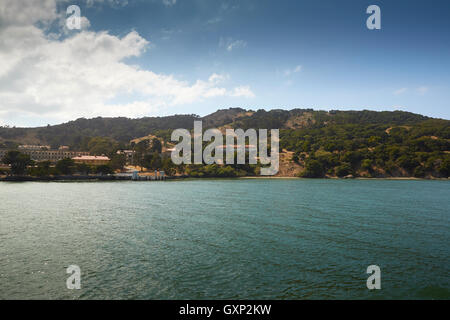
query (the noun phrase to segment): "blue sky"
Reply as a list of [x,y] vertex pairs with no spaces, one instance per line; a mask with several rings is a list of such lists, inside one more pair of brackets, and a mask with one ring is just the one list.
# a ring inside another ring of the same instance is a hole
[[[179,0],[175,5],[167,7],[159,2],[138,1],[120,9],[92,10],[91,24],[96,29],[106,29],[118,34],[134,29],[155,44],[138,62],[141,66],[151,68],[159,72],[173,74],[192,81],[199,77],[204,77],[213,72],[231,74],[234,81],[249,84],[256,97],[248,101],[234,101],[230,99],[220,99],[201,104],[191,112],[205,114],[219,107],[238,106],[249,108],[290,108],[299,107],[390,110],[395,107],[432,116],[450,119],[450,3],[446,1],[366,1],[357,0],[331,1],[284,1],[262,0],[216,1],[207,0],[199,1]],[[382,30],[368,30],[365,23],[368,16],[365,9],[372,4],[378,4],[381,10]],[[244,41],[245,45],[229,51],[220,46],[220,39],[227,41]],[[300,71],[288,74],[287,70],[293,70],[300,65]],[[185,112],[183,105],[173,112]]]
[[[62,43],[67,38],[76,37],[75,32],[104,32],[121,40],[132,31],[148,42],[140,54],[126,56],[121,63],[175,79],[191,87],[198,81],[206,81],[214,74],[221,80],[215,91],[225,90],[220,94],[204,93],[191,99],[166,102],[158,101],[158,107],[151,108],[153,101],[146,90],[117,94],[107,98],[108,103],[121,105],[113,115],[133,116],[190,113],[205,115],[220,108],[239,107],[251,109],[300,108],[356,110],[404,110],[436,117],[450,119],[450,1],[408,1],[322,0],[318,1],[282,0],[160,0],[98,1],[71,1],[81,7],[81,15],[89,19],[89,30],[67,32],[54,41]],[[3,118],[27,125],[39,125],[49,122],[65,121],[70,116],[95,116],[88,112],[84,115],[80,110],[80,114],[56,113],[60,116],[35,117],[6,112]],[[366,26],[366,8],[373,3],[381,8],[381,30],[369,30]],[[143,106],[139,113],[127,111],[135,100],[149,102],[149,109]],[[58,2],[56,12],[64,12],[68,2]],[[111,115],[103,112],[99,106],[98,115]],[[233,94],[241,90],[245,90],[243,94]],[[46,29],[47,35],[55,30]]]

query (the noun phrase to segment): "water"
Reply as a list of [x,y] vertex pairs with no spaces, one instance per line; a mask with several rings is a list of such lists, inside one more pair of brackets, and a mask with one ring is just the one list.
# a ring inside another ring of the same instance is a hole
[[[287,180],[242,179],[238,180],[193,180],[162,182],[140,182],[0,183],[0,299],[383,299],[450,298],[449,273],[450,181]],[[67,290],[66,285],[66,268],[72,264],[80,266],[82,290]],[[373,264],[380,266],[382,290],[368,291],[366,268]]]

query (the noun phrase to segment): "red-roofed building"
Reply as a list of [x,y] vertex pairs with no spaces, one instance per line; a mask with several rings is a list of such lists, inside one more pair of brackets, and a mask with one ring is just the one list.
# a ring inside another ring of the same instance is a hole
[[73,159],[75,163],[80,163],[92,165],[104,165],[109,163],[110,160],[111,159],[105,156],[79,156],[77,157],[71,158]]

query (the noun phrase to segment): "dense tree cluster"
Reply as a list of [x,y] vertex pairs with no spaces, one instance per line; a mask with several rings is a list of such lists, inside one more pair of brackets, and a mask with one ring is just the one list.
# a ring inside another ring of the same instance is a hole
[[115,171],[111,165],[90,165],[79,163],[75,163],[72,159],[68,158],[58,161],[54,164],[49,161],[42,161],[38,162],[32,161],[28,155],[13,150],[8,152],[1,160],[3,163],[11,165],[9,170],[3,170],[3,174],[22,175],[27,175],[39,177],[43,177],[63,175],[68,175],[79,174],[83,175],[92,174],[111,174]]
[[296,152],[292,160],[305,166],[304,177],[322,177],[326,175],[342,177],[348,175],[373,177],[384,176],[448,177],[450,162],[450,126],[448,121],[442,120],[425,120],[419,123],[399,126],[370,124],[335,124],[314,128],[298,130],[282,130],[280,140],[280,147]]
[[254,176],[259,174],[260,170],[259,166],[255,165],[224,165],[213,164],[209,165],[187,165],[185,172],[188,176],[199,178],[226,177],[235,177]]
[[2,162],[11,166],[11,172],[14,174],[20,175],[25,173],[28,166],[33,164],[33,161],[31,160],[29,155],[23,154],[18,151],[10,151],[3,157]]
[[[178,128],[192,129],[195,120],[202,120],[204,129],[224,126],[231,128],[280,129],[280,148],[294,152],[293,161],[304,167],[302,177],[347,176],[383,177],[390,176],[448,177],[450,169],[450,121],[435,119],[407,112],[398,111],[390,112],[360,111],[315,111],[311,109],[277,110],[266,111],[262,109],[255,111],[233,108],[226,110],[221,110],[201,118],[195,115],[178,115],[167,117],[149,117],[140,119],[110,118],[80,119],[59,125],[36,128],[20,128],[0,127],[0,148],[13,150],[17,148],[19,142],[28,137],[33,137],[55,148],[61,145],[68,145],[73,150],[89,151],[93,155],[108,155],[111,159],[110,167],[114,170],[122,169],[126,162],[125,156],[115,153],[121,149],[131,149],[135,151],[133,164],[151,170],[163,170],[170,174],[179,173],[199,177],[255,175],[259,168],[250,166],[245,167],[210,165],[174,166],[167,154],[163,155],[162,150],[170,140],[172,131]],[[158,138],[142,140],[134,145],[130,140],[151,135]],[[45,170],[46,164],[38,164],[33,170]],[[21,171],[21,165],[16,170]]]
[[168,117],[150,117],[138,119],[118,118],[108,118],[80,119],[63,124],[34,129],[38,138],[49,143],[51,145],[68,145],[75,149],[86,150],[86,138],[89,139],[93,137],[107,137],[118,143],[129,143],[130,140],[151,134],[158,130],[162,130],[182,128],[192,128],[194,120],[199,118],[194,115],[177,115]]

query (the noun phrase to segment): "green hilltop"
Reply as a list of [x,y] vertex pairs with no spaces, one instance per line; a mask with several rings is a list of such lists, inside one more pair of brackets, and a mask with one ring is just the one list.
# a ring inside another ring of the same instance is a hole
[[[137,138],[153,135],[165,142],[169,141],[172,130],[179,128],[193,129],[194,120],[201,120],[204,128],[280,129],[280,148],[287,157],[282,162],[281,175],[311,177],[409,177],[448,178],[450,169],[450,120],[436,119],[404,111],[316,111],[312,109],[272,110],[247,110],[239,108],[231,108],[217,111],[204,117],[193,115],[178,115],[163,117],[147,117],[136,119],[120,118],[107,118],[79,119],[58,125],[34,128],[18,128],[0,127],[0,148],[14,148],[19,144],[38,144],[56,146],[66,145],[75,150],[87,150],[94,154],[113,154],[116,150],[131,148],[130,141]],[[190,173],[195,176],[214,176],[216,171],[207,166],[190,167]]]

